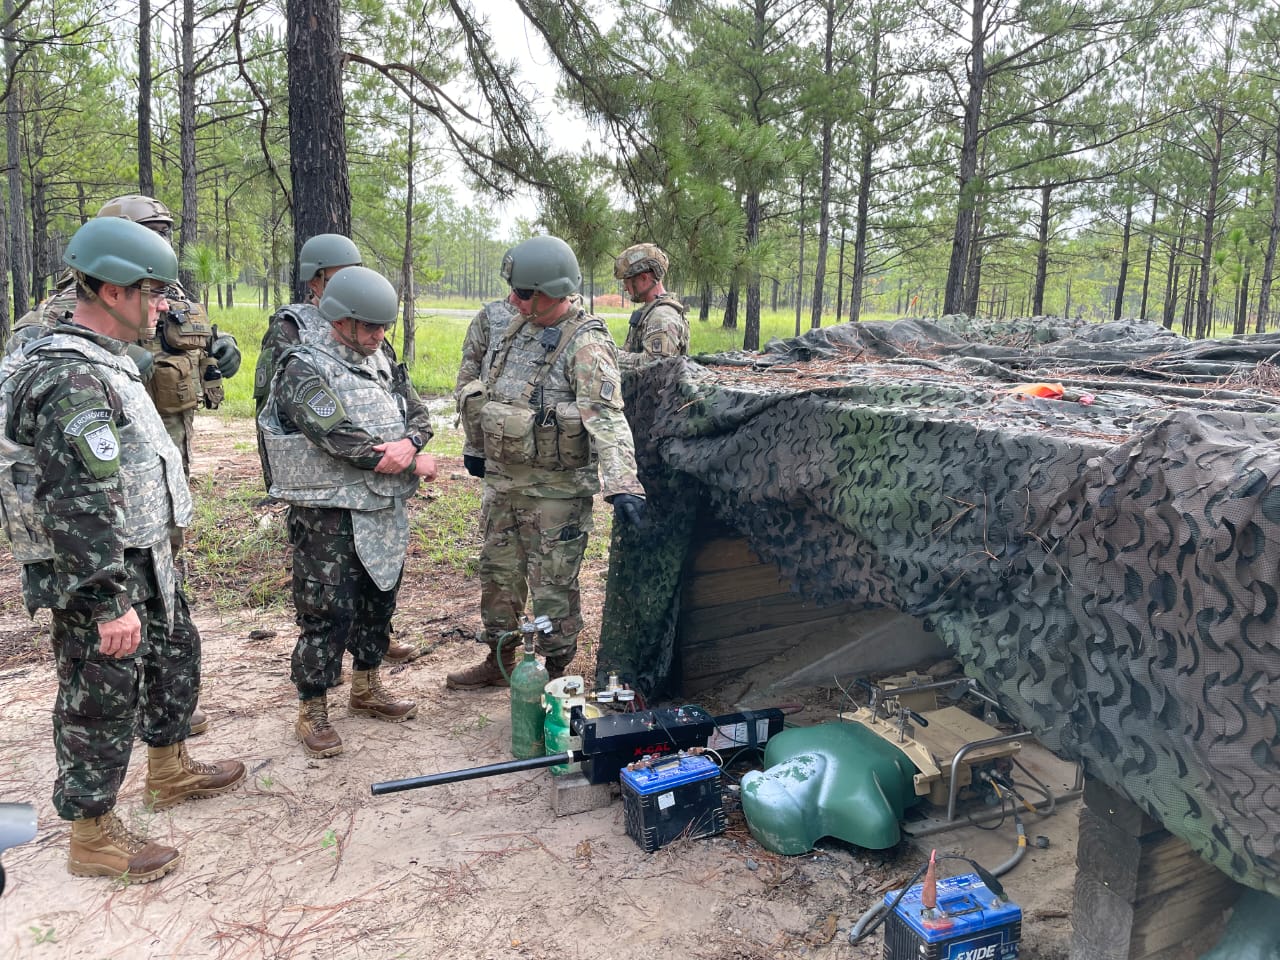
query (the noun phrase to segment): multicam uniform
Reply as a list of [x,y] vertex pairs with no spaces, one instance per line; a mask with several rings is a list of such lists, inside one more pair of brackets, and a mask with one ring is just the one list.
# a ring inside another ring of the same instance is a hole
[[[134,362],[124,355],[125,344],[75,325],[64,324],[12,351],[0,365],[0,395],[5,443],[0,482],[6,531],[22,568],[23,597],[29,611],[49,607],[60,685],[53,716],[58,769],[52,800],[59,815],[68,820],[97,817],[112,809],[129,761],[140,706],[142,739],[159,748],[185,740],[198,680],[198,652],[183,648],[185,638],[170,630],[175,585],[170,532],[191,522],[191,502],[180,455],[146,394]],[[100,654],[98,624],[121,617],[132,605],[141,622],[141,643],[133,655],[117,658]]]
[[[455,383],[455,399],[460,406],[467,386],[475,382],[483,383],[493,362],[494,354],[503,341],[503,337],[512,319],[518,314],[507,300],[496,300],[485,305],[473,318],[466,332],[462,348],[462,359]],[[464,456],[484,457],[483,437],[479,429],[465,430],[467,424],[464,419]]]
[[623,409],[616,350],[605,325],[575,304],[557,324],[544,328],[517,318],[511,321],[499,344],[490,347],[491,363],[481,392],[464,387],[464,418],[474,421],[477,406],[483,435],[488,501],[480,566],[482,618],[488,639],[517,628],[531,592],[534,615],[547,615],[558,628],[544,641],[549,670],[563,670],[576,651],[576,638],[582,627],[578,578],[592,523],[592,497],[603,489],[606,496],[627,493],[644,496],[637,478],[633,440]]
[[411,470],[399,475],[374,472],[382,457],[372,446],[417,433],[425,440],[431,436],[429,413],[411,385],[403,365],[391,362],[389,351],[380,350],[367,358],[330,337],[326,343],[304,343],[284,352],[273,379],[269,399],[259,419],[272,474],[271,495],[290,504],[289,529],[293,546],[293,600],[301,633],[293,655],[291,677],[303,699],[318,697],[339,682],[343,649],[351,650],[356,671],[377,668],[386,652],[408,540],[406,502],[419,483]]
[[631,313],[627,337],[618,357],[621,370],[634,369],[657,358],[687,355],[690,335],[685,305],[672,293],[664,293]]

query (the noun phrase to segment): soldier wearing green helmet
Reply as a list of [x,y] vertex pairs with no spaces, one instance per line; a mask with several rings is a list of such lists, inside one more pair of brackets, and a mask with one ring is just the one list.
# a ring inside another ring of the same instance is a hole
[[484,542],[480,560],[482,639],[490,648],[483,662],[448,674],[446,686],[461,690],[504,685],[517,656],[517,644],[499,640],[517,630],[524,614],[549,617],[556,629],[538,641],[551,677],[562,677],[575,655],[582,624],[578,578],[592,524],[593,495],[601,491],[613,505],[617,522],[641,525],[644,517],[644,490],[636,475],[634,442],[624,414],[615,346],[603,321],[586,313],[575,296],[582,279],[573,249],[560,238],[539,235],[508,250],[500,272],[511,288],[508,301],[515,311],[500,338],[494,338],[475,380],[458,388],[458,403],[468,437],[482,445],[483,458],[472,455],[468,470],[485,479]]
[[159,235],[127,219],[99,218],[84,224],[69,241],[63,258],[74,278],[77,299],[70,319],[19,346],[0,363],[0,497],[7,534],[16,560],[23,565],[23,596],[29,611],[49,608],[59,687],[52,714],[57,768],[52,800],[59,817],[71,822],[68,868],[72,874],[146,882],[169,872],[181,862],[178,849],[140,838],[115,812],[117,794],[126,774],[136,727],[148,746],[147,795],[155,808],[226,792],[242,781],[246,770],[239,762],[199,763],[187,756],[185,738],[195,690],[179,675],[186,652],[173,649],[171,637],[177,595],[170,534],[191,523],[191,500],[180,456],[144,387],[136,364],[125,353],[126,344],[149,334],[168,305],[165,289],[177,279],[177,262],[171,247]]
[[293,598],[300,634],[292,656],[291,675],[300,702],[294,732],[309,757],[329,757],[342,753],[342,740],[327,718],[327,691],[339,682],[343,649],[351,651],[353,663],[349,713],[396,723],[415,716],[417,703],[393,696],[382,684],[379,669],[390,646],[390,630],[408,544],[407,502],[422,479],[435,478],[435,460],[421,449],[431,436],[430,415],[409,381],[408,373],[384,347],[386,333],[398,318],[398,296],[393,286],[373,270],[350,265],[328,281],[316,310],[330,331],[324,340],[311,336],[283,353],[259,421],[272,478],[270,495],[289,504],[288,527],[293,550]]
[[642,305],[631,314],[627,336],[619,355],[620,367],[625,370],[633,369],[660,358],[687,355],[690,335],[685,306],[675,295],[666,291],[663,282],[669,268],[669,259],[662,249],[653,243],[639,243],[626,248],[615,260],[614,277],[621,281],[632,302]]

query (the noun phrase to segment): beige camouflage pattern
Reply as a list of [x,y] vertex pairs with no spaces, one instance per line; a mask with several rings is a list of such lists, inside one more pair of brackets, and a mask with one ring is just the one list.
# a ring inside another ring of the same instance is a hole
[[687,355],[690,336],[690,329],[684,304],[673,294],[665,293],[632,313],[625,343],[618,355],[620,370],[631,370],[657,359]]
[[388,591],[398,582],[408,545],[408,525],[404,501],[418,489],[418,478],[411,472],[384,475],[340,455],[319,441],[341,424],[372,437],[374,443],[398,440],[410,434],[408,396],[396,387],[408,383],[402,371],[394,369],[385,350],[364,357],[330,339],[325,345],[304,343],[286,352],[273,382],[271,394],[259,420],[272,477],[271,495],[296,507],[349,510],[356,552],[370,577],[381,590]]
[[496,300],[487,304],[474,316],[467,329],[462,349],[462,358],[455,384],[454,396],[458,411],[457,423],[464,425],[464,456],[484,457],[483,440],[477,423],[472,423],[464,415],[464,397],[470,384],[486,380],[497,349],[516,311],[506,300]]
[[[590,459],[584,466],[570,469],[503,462],[489,458],[486,462],[486,482],[499,492],[522,492],[537,496],[568,498],[594,495],[602,490],[607,497],[620,493],[645,494],[636,476],[634,442],[624,414],[616,349],[603,323],[578,308],[547,329],[525,322],[513,331],[510,327],[489,374],[488,393],[493,402],[523,405],[527,386],[543,375],[541,386],[528,405],[539,411],[567,404],[575,408],[590,439]],[[542,368],[551,351],[545,347],[544,330],[563,329],[578,317],[586,321],[549,371]]]

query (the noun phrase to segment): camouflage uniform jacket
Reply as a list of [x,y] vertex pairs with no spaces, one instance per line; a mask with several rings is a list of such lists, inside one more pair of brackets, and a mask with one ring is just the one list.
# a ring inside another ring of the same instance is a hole
[[[64,324],[10,354],[0,366],[5,402],[4,438],[30,456],[30,466],[6,457],[4,464],[15,481],[32,485],[30,532],[47,536],[52,558],[23,564],[23,593],[29,611],[44,607],[89,612],[99,623],[118,618],[134,603],[160,595],[171,618],[174,583],[169,531],[191,523],[192,506],[179,451],[173,446],[131,360],[124,355],[124,344],[76,325]],[[5,502],[6,524],[19,522]]]
[[287,349],[302,343],[323,343],[329,339],[330,324],[323,318],[315,304],[307,302],[287,305],[278,309],[270,317],[263,338],[255,371],[254,394],[257,412],[261,412],[267,400],[274,375]]
[[[202,371],[213,363],[209,356],[214,334],[202,306],[176,284],[170,286],[171,309],[160,316],[155,336],[138,340],[137,345],[151,353],[154,365],[147,373],[146,384],[147,392],[162,415],[173,415],[199,407],[202,402],[212,410],[221,404],[221,388],[206,395]],[[58,324],[68,322],[75,309],[77,297],[75,279],[68,275],[59,279],[58,290],[16,321],[8,349],[12,351],[23,342],[44,334]]]
[[350,509],[357,553],[371,578],[386,591],[396,584],[407,548],[408,528],[405,501],[417,488],[418,480],[411,470],[399,475],[374,472],[383,455],[372,447],[417,433],[425,440],[432,436],[429,413],[412,386],[403,364],[394,363],[388,349],[366,357],[330,338],[325,344],[304,343],[285,351],[273,380],[269,399],[259,419],[272,463],[272,495],[300,507]]
[[[473,381],[486,379],[496,351],[501,344],[509,323],[517,313],[506,300],[496,300],[485,305],[473,318],[466,332],[462,349],[462,358],[456,380],[454,394],[456,402],[461,399],[463,388]],[[483,448],[476,446],[468,435],[464,443],[463,455],[484,457]]]
[[685,305],[672,293],[663,293],[652,301],[640,307],[632,313],[625,343],[619,354],[619,365],[622,370],[634,369],[658,358],[688,355],[690,334]]
[[[486,465],[485,482],[497,491],[558,498],[589,497],[602,490],[607,497],[620,493],[645,494],[636,474],[634,441],[624,413],[615,346],[603,322],[575,306],[554,325],[544,328],[528,322],[511,324],[498,348],[486,380],[490,400],[511,404],[522,403],[527,386],[542,376],[541,396],[535,397],[534,407],[545,410],[566,402],[574,405],[591,440],[592,462],[575,470],[508,464],[490,459]],[[587,317],[571,343],[561,351],[552,370],[542,370],[554,350],[548,348],[548,332],[562,329],[576,317]]]

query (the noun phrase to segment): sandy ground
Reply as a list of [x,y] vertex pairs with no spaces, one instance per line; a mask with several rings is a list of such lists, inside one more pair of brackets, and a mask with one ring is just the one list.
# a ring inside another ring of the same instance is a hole
[[[293,738],[294,694],[286,676],[294,631],[290,609],[215,612],[192,585],[205,647],[204,705],[213,719],[211,732],[190,741],[196,758],[238,757],[250,770],[246,783],[230,795],[148,812],[143,803],[144,750],[138,747],[120,802],[121,813],[139,829],[184,851],[182,867],[158,882],[138,886],[71,877],[64,869],[69,827],[54,815],[49,798],[54,769],[49,715],[57,683],[42,628],[23,614],[13,564],[0,566],[0,798],[35,803],[40,824],[37,839],[4,855],[9,885],[0,902],[0,956],[12,958],[435,958],[870,958],[882,955],[879,935],[851,947],[846,932],[867,907],[914,872],[929,844],[995,865],[1013,853],[1012,823],[988,833],[970,827],[879,853],[830,842],[804,857],[780,858],[756,845],[732,803],[726,834],[643,853],[626,833],[621,800],[598,810],[557,819],[550,807],[550,774],[536,771],[373,798],[371,782],[507,760],[510,730],[506,691],[458,694],[443,689],[444,674],[476,658],[477,583],[410,559],[397,634],[428,649],[424,657],[389,672],[389,686],[420,701],[418,718],[400,725],[348,717],[344,689],[331,696],[331,715],[347,747],[339,758],[308,760]],[[1028,817],[1027,834],[1048,838],[1004,879],[1009,895],[1024,908],[1024,958],[1066,958],[1078,806],[1072,801],[1047,820]],[[257,460],[236,425],[201,417],[197,476],[251,477]],[[598,561],[583,573],[586,642],[596,637],[604,570]],[[808,724],[835,716],[826,691],[787,692],[808,705],[794,720]],[[1069,786],[1071,770],[1040,758],[1039,773],[1058,791]],[[445,458],[440,483],[467,483],[459,462]],[[713,713],[736,705],[708,702]]]

